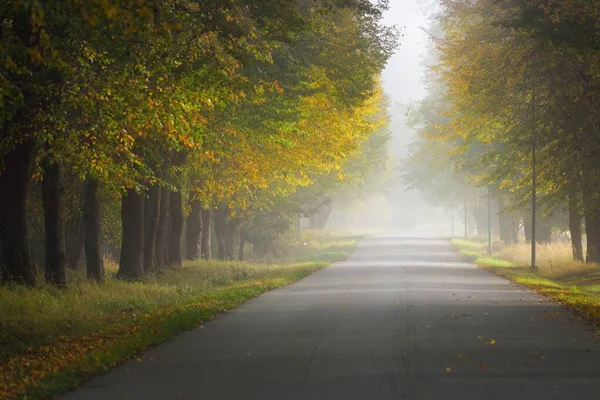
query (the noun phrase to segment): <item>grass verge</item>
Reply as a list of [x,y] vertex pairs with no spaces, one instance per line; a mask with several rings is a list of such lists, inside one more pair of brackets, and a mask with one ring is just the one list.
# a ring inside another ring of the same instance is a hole
[[[538,247],[540,255],[537,273],[532,272],[527,264],[527,254],[529,247],[525,245],[517,245],[505,248],[500,248],[496,245],[497,255],[491,256],[486,254],[486,244],[460,239],[454,239],[450,241],[461,255],[480,267],[551,298],[566,306],[596,325],[600,325],[600,287],[598,283],[600,279],[600,270],[595,266],[586,266],[582,263],[572,262],[569,251],[565,252],[561,244],[542,245]],[[600,335],[600,330],[595,335]]]
[[114,280],[115,266],[108,266],[108,279],[105,285],[90,284],[76,274],[71,275],[69,286],[63,290],[43,285],[37,288],[11,287],[0,287],[0,399],[46,399],[77,386],[91,377],[106,371],[116,364],[133,356],[148,347],[159,344],[176,334],[200,325],[211,318],[269,290],[290,284],[347,257],[358,241],[358,237],[314,236],[299,250],[294,262],[272,263],[267,264],[255,263],[202,261],[186,263],[183,268],[168,270],[148,278],[143,282],[131,283]]

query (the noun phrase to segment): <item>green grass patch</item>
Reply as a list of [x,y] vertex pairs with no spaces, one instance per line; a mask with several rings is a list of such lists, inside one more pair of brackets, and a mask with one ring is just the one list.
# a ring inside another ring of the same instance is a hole
[[[587,272],[579,272],[575,275],[567,273],[553,276],[545,276],[533,272],[525,265],[515,262],[509,261],[498,256],[487,256],[482,246],[478,243],[455,239],[450,241],[462,256],[466,257],[480,267],[484,268],[496,274],[551,298],[566,306],[595,324],[600,324],[600,285],[590,285],[574,284],[574,282],[589,282],[596,281],[599,273],[593,269]],[[474,250],[477,245],[479,250]]]
[[15,287],[0,287],[0,399],[45,399],[74,387],[93,376],[104,372],[117,363],[129,358],[146,348],[161,343],[176,334],[195,327],[219,314],[267,291],[290,284],[347,257],[360,238],[324,236],[322,240],[317,237],[299,247],[295,259],[284,262],[257,263],[202,261],[185,263],[184,268],[167,270],[135,283],[119,281],[114,278],[116,266],[109,266],[106,285],[90,284],[77,274],[72,274],[68,288],[62,289],[45,286],[35,288]]
[[510,268],[514,267],[514,264],[508,261],[497,258],[490,256],[484,256],[475,258],[475,263],[479,265],[487,267],[502,268]]
[[593,285],[589,286],[583,286],[585,289],[591,292],[600,293],[600,285]]

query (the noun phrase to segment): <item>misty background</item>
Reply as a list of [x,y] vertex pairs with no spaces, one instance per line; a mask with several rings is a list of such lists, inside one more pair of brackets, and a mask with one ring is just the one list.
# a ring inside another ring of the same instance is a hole
[[[410,145],[416,134],[409,124],[407,112],[412,105],[424,99],[427,93],[423,80],[428,67],[426,59],[431,41],[427,33],[430,25],[430,18],[435,2],[424,0],[397,0],[389,2],[389,8],[384,15],[384,23],[388,26],[396,26],[401,32],[400,46],[391,58],[382,74],[382,82],[385,93],[389,99],[390,132],[389,149],[385,183],[374,194],[363,199],[353,199],[350,206],[342,207],[335,206],[326,228],[358,231],[407,230],[427,230],[442,235],[452,235],[452,219],[454,218],[454,233],[458,233],[462,228],[461,223],[462,217],[459,212],[452,213],[439,207],[432,206],[419,191],[409,189],[401,180],[402,168],[402,161],[408,157],[410,152]],[[304,226],[310,225],[305,221]]]

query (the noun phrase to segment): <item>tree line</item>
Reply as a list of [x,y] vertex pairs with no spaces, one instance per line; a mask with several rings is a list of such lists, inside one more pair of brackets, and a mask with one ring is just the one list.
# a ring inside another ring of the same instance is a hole
[[60,286],[66,283],[65,268],[77,268],[83,255],[88,278],[101,283],[104,278],[103,257],[108,250],[119,260],[118,278],[136,279],[167,266],[181,266],[182,259],[211,258],[211,231],[215,233],[218,259],[243,258],[245,241],[250,239],[258,253],[268,251],[268,243],[294,226],[299,216],[314,213],[341,187],[360,185],[381,164],[387,140],[387,105],[377,77],[397,44],[397,32],[380,24],[386,2],[323,0],[95,0],[11,1],[0,4],[0,273],[3,283],[37,284],[37,263],[43,264],[46,281]]
[[[598,66],[600,47],[598,21],[600,6],[598,1],[469,0],[444,0],[437,9],[431,34],[432,46],[428,62],[431,66],[426,79],[429,93],[426,99],[414,107],[410,117],[419,134],[414,143],[413,153],[405,166],[404,179],[414,187],[425,191],[438,205],[467,204],[477,213],[487,209],[487,193],[493,197],[494,211],[499,216],[495,224],[502,239],[508,244],[516,242],[519,225],[524,224],[527,241],[531,240],[532,220],[531,214],[532,180],[536,179],[538,242],[548,242],[556,228],[569,230],[575,259],[584,260],[583,233],[587,239],[586,262],[600,263],[600,201],[598,152],[600,148],[600,73]],[[479,217],[478,231],[487,231],[487,221]]]

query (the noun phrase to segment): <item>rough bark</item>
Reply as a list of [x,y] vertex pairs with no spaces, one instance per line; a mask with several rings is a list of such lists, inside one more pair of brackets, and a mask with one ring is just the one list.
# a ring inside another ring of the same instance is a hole
[[236,227],[231,221],[227,221],[225,232],[225,247],[226,259],[230,261],[234,261],[235,247]]
[[83,204],[84,236],[84,242],[86,265],[87,279],[101,283],[104,281],[104,267],[101,249],[101,237],[100,233],[101,228],[100,221],[100,203],[97,196],[98,186],[98,182],[96,179],[88,178],[85,183],[84,187]]
[[141,278],[144,272],[143,264],[144,244],[144,196],[131,188],[122,198],[121,218],[122,220],[122,240],[120,262],[117,277],[121,279],[134,280]]
[[214,224],[215,232],[217,239],[218,253],[217,258],[220,260],[225,260],[227,256],[226,234],[227,228],[227,208],[222,205],[215,211],[214,216]]
[[161,189],[158,185],[153,185],[148,188],[148,196],[145,200],[144,211],[144,254],[143,258],[144,262],[144,271],[149,272],[158,270],[158,264],[155,251],[156,247],[156,241],[160,218],[161,194]]
[[517,243],[518,239],[518,227],[515,220],[514,216],[508,213],[502,212],[498,216],[500,237],[505,243],[506,246],[511,245]]
[[169,233],[169,221],[170,217],[169,210],[169,204],[170,192],[167,188],[162,188],[161,193],[160,214],[155,246],[155,255],[158,268],[164,267],[167,263],[167,240]]
[[516,243],[518,239],[518,227],[514,215],[506,211],[506,201],[505,196],[499,195],[497,198],[497,204],[498,214],[497,212],[498,220],[498,228],[500,239],[508,246]]
[[62,286],[66,285],[65,264],[64,229],[62,216],[61,175],[61,171],[60,164],[45,162],[42,184],[42,198],[44,219],[45,277],[46,282],[58,286]]
[[184,219],[182,207],[182,196],[180,192],[171,192],[169,199],[170,225],[169,229],[168,248],[168,266],[173,267],[181,267],[182,263],[181,250],[181,242],[184,223]]
[[587,245],[586,254],[586,263],[594,264],[600,262],[600,215],[598,201],[598,197],[595,188],[591,183],[596,181],[594,172],[588,170],[584,176],[583,191],[583,201],[585,217],[585,228]]
[[573,255],[573,259],[579,261],[583,261],[582,223],[582,219],[580,195],[576,186],[574,184],[569,190],[569,225],[571,240]]
[[202,207],[199,201],[191,199],[191,210],[186,220],[186,260],[195,260],[200,258],[200,244],[203,227],[202,226]]
[[211,260],[211,236],[212,228],[211,230],[212,212],[208,209],[203,209],[201,213],[202,225],[201,237],[200,248],[200,255],[203,260]]
[[4,267],[3,276],[3,281],[9,283],[15,283],[33,286],[36,282],[36,272],[31,257],[28,240],[28,230],[26,205],[32,165],[34,157],[34,141],[28,140],[15,146],[4,158],[4,170],[0,172],[0,234],[2,248],[0,252],[2,259],[1,263]]
[[599,229],[600,231],[600,219],[592,212],[587,212],[585,218],[587,245],[586,263],[600,263],[600,248],[599,244],[600,238]]
[[66,268],[73,270],[79,270],[80,262],[82,257],[84,246],[84,221],[82,216],[77,216],[66,221],[65,235]]

